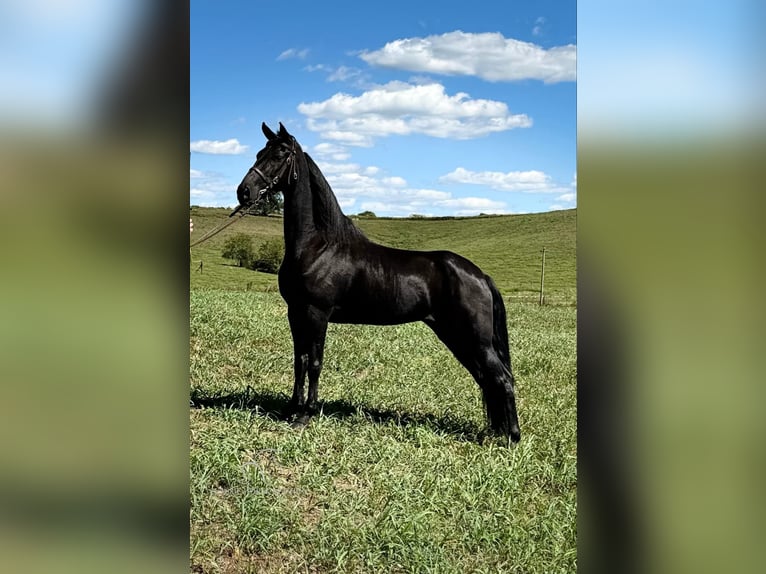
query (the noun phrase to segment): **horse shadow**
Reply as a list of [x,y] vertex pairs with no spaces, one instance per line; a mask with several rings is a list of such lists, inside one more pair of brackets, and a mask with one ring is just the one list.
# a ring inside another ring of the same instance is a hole
[[[416,413],[398,410],[382,409],[366,405],[360,405],[344,400],[321,400],[318,417],[328,417],[341,419],[361,416],[374,424],[394,423],[403,427],[424,427],[442,435],[447,435],[458,440],[470,442],[482,442],[485,437],[484,429],[471,422],[448,414],[439,416],[432,414]],[[211,395],[194,388],[190,395],[190,408],[236,409],[252,411],[255,415],[277,420],[288,421],[290,417],[288,407],[289,397],[283,393],[259,390],[255,390],[248,386],[245,390],[226,394],[217,394]]]

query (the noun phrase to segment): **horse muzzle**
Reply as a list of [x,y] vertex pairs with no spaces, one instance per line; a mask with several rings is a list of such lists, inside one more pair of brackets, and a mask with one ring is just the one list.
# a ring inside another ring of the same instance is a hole
[[241,207],[245,207],[251,204],[255,199],[254,194],[249,185],[240,185],[237,190],[237,195],[238,201]]

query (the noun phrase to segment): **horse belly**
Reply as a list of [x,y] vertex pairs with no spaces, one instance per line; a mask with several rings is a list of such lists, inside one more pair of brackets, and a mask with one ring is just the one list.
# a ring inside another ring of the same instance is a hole
[[355,289],[336,304],[330,317],[330,322],[341,323],[352,323],[382,325],[394,325],[422,320],[430,314],[430,300],[426,291],[421,285],[407,285],[403,288],[394,289],[368,285],[361,289]]
[[339,307],[334,309],[328,320],[333,323],[359,324],[380,325],[394,325],[422,320],[428,315],[428,313],[419,311],[392,313],[380,308],[361,308]]

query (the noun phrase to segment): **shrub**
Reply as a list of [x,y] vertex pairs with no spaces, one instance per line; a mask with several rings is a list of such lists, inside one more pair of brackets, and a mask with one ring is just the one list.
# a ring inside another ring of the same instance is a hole
[[277,273],[284,255],[284,245],[282,239],[269,239],[259,246],[257,255],[253,258],[249,267],[255,270],[268,273]]
[[239,233],[228,238],[224,243],[222,254],[224,258],[236,260],[240,267],[248,267],[254,256],[254,251],[251,237],[243,233]]

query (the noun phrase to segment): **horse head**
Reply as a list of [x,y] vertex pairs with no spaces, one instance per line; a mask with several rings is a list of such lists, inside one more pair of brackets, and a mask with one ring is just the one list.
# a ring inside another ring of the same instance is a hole
[[261,128],[267,140],[266,145],[257,153],[255,162],[244,177],[237,190],[237,195],[240,206],[245,207],[257,205],[272,194],[284,191],[288,186],[296,182],[298,175],[296,160],[300,147],[294,137],[288,133],[280,121],[278,133],[274,133],[264,122]]

